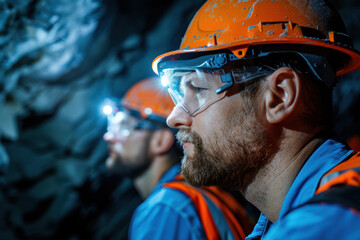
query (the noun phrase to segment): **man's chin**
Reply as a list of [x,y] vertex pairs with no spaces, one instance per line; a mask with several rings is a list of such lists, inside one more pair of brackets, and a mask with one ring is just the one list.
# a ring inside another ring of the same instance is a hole
[[134,179],[141,175],[148,167],[149,166],[148,164],[133,166],[128,166],[123,163],[120,158],[109,156],[106,160],[105,164],[108,171],[114,174],[118,174],[124,177]]
[[105,165],[108,171],[114,174],[118,174],[123,176],[125,177],[129,177],[133,175],[129,172],[128,166],[127,168],[124,164],[123,164],[119,158],[115,158],[111,156],[110,156],[106,159],[105,164]]
[[118,160],[110,156],[106,159],[106,160],[105,164],[107,169],[110,171],[114,171],[116,169],[116,165],[120,165],[116,162],[118,162]]

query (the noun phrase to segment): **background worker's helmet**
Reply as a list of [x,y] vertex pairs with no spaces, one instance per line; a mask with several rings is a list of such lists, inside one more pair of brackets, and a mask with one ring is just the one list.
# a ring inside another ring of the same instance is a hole
[[174,104],[167,91],[161,84],[158,78],[148,78],[141,81],[136,84],[129,89],[121,101],[121,106],[129,110],[137,111],[143,119],[155,120],[159,120],[161,119],[165,121],[167,117],[171,112],[174,107]]
[[157,57],[153,63],[153,69],[155,73],[160,73],[159,63],[166,61],[189,59],[214,52],[224,50],[230,51],[236,58],[241,59],[253,53],[254,49],[268,48],[264,51],[292,51],[301,52],[309,48],[328,58],[336,60],[332,67],[338,76],[355,70],[360,67],[360,54],[352,48],[352,40],[347,34],[343,21],[335,9],[325,0],[249,0],[245,1],[217,0],[208,0],[200,9],[194,17],[187,30],[183,39],[179,50],[166,53]]
[[107,117],[107,131],[103,137],[108,141],[123,141],[135,130],[156,130],[169,127],[166,124],[166,118],[171,112],[174,106],[174,104],[167,91],[161,84],[158,78],[149,78],[139,82],[129,89],[119,104],[108,99],[108,103],[104,106],[103,110]]

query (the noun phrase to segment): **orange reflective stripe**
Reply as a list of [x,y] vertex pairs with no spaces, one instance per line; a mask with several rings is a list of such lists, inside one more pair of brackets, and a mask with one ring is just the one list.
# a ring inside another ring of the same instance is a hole
[[184,180],[185,181],[184,177],[180,174],[179,174],[174,178],[177,180]]
[[[212,200],[223,213],[230,228],[235,238],[239,240],[244,239],[249,232],[250,234],[250,227],[248,223],[249,220],[247,219],[245,211],[241,205],[227,192],[216,187],[207,187],[203,188],[208,197]],[[241,217],[241,221],[236,217],[234,213]],[[246,225],[248,231],[245,232],[244,228]]]
[[347,160],[346,160],[338,165],[330,171],[323,176],[325,176],[329,175],[335,172],[343,171],[348,169],[360,167],[360,152],[358,152],[355,154]]
[[187,194],[193,202],[195,206],[198,211],[200,219],[204,228],[207,239],[212,240],[217,240],[221,239],[220,236],[218,229],[213,219],[210,211],[205,200],[203,195],[196,189],[188,185],[187,186],[185,182],[169,182],[171,183],[166,183],[162,186],[166,187],[179,190]]
[[[201,191],[185,183],[183,176],[180,174],[175,177],[177,181],[170,183],[163,184],[166,187],[168,187],[182,191],[188,195],[193,201],[198,211],[203,225],[207,236],[215,236],[216,234],[211,232],[207,233],[209,231],[213,231],[213,229],[217,229],[217,233],[220,239],[219,230],[216,225],[212,217],[211,212],[203,195],[204,194],[219,208],[227,223],[233,235],[236,240],[241,240],[245,239],[246,235],[250,233],[252,229],[251,228],[250,221],[245,210],[242,206],[231,194],[224,190],[220,188],[216,187],[207,187],[201,188]],[[210,224],[213,227],[205,229],[205,226],[208,225],[209,217],[205,215],[209,215],[212,220]],[[206,212],[202,212],[205,208]],[[202,208],[198,207],[201,206]],[[206,214],[203,216],[201,215]]]
[[347,185],[356,186],[360,187],[360,173],[357,172],[353,170],[350,170],[346,172],[331,180],[323,185],[324,186],[319,187],[315,193],[316,194],[327,190],[333,186],[338,184],[342,184]]

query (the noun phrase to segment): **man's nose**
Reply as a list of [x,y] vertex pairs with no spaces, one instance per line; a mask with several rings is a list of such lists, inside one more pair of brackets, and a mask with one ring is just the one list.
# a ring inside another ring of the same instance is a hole
[[119,134],[115,134],[114,132],[109,131],[107,132],[103,135],[103,139],[107,142],[112,143],[118,142],[122,142],[127,138],[123,137],[120,137]]
[[192,122],[192,117],[188,115],[180,105],[181,104],[177,104],[174,108],[170,114],[167,118],[167,125],[172,128],[183,129],[189,128],[191,126]]
[[111,132],[107,132],[103,135],[103,139],[107,142],[113,142],[114,140],[114,134]]

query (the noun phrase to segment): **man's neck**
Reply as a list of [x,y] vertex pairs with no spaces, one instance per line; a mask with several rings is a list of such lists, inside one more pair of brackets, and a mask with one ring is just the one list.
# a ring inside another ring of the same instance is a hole
[[141,175],[134,179],[134,184],[140,195],[143,199],[146,199],[157,184],[160,180],[163,175],[171,166],[168,162],[167,157],[169,156],[159,156],[152,160],[152,162],[148,169],[145,170]]
[[280,149],[267,166],[260,170],[255,179],[246,189],[244,195],[247,200],[255,206],[272,222],[276,222],[279,216],[282,205],[286,195],[302,166],[319,143],[322,140],[318,138],[313,138],[306,134],[300,134],[296,133],[291,135],[289,139],[284,139]]

